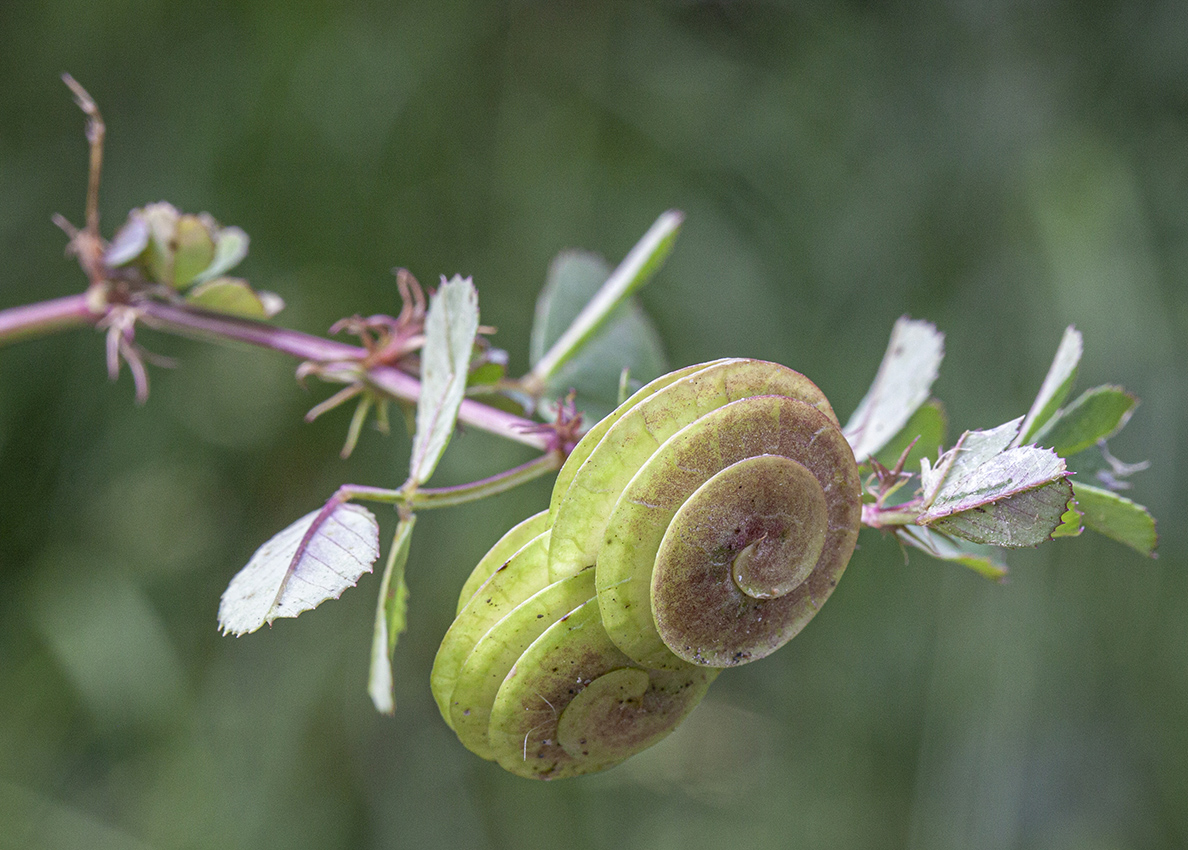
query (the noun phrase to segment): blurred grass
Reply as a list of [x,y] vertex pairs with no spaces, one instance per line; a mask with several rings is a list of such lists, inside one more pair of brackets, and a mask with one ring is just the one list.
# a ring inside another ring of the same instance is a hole
[[[772,358],[808,373],[846,415],[870,381],[893,320],[904,311],[936,322],[949,336],[939,389],[956,429],[993,424],[1025,411],[1066,323],[1086,332],[1082,386],[1119,380],[1144,402],[1113,450],[1125,460],[1152,459],[1134,494],[1162,519],[1161,558],[1149,564],[1110,542],[1085,537],[1015,556],[1007,587],[901,552],[869,531],[838,593],[809,629],[776,657],[722,677],[706,706],[664,744],[606,775],[555,785],[530,785],[470,756],[439,720],[427,690],[428,668],[463,576],[505,526],[545,505],[548,484],[420,520],[410,563],[411,625],[398,650],[396,719],[376,717],[364,691],[375,578],[322,609],[239,641],[216,634],[218,594],[257,545],[347,481],[391,486],[404,467],[407,439],[367,434],[352,460],[337,461],[346,416],[299,421],[324,389],[299,390],[283,357],[143,335],[153,349],[180,358],[179,370],[155,370],[149,405],[135,408],[128,380],[105,382],[100,338],[85,332],[2,349],[0,354],[0,847],[538,847],[867,847],[1172,848],[1188,844],[1188,584],[1180,493],[1188,419],[1188,65],[1184,3],[821,3],[728,2],[394,4],[58,2],[0,5],[0,308],[80,290],[50,213],[81,220],[86,161],[81,118],[57,76],[68,70],[96,96],[109,125],[102,211],[109,234],[130,207],[163,198],[247,229],[254,241],[242,273],[288,300],[284,324],[319,334],[342,315],[396,310],[392,265],[406,265],[426,283],[456,272],[476,276],[484,317],[522,372],[534,297],[556,251],[585,246],[617,261],[663,208],[689,214],[673,259],[643,295],[677,365],[733,354]],[[456,483],[526,459],[522,451],[471,431],[454,441],[437,476]]]

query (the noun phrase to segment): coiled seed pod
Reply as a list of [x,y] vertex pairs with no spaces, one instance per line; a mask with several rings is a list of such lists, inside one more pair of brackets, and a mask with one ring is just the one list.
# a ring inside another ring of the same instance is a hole
[[860,481],[852,452],[825,397],[806,377],[784,367],[760,361],[729,359],[678,370],[644,387],[583,437],[558,475],[549,511],[531,517],[504,536],[480,563],[463,589],[458,614],[437,655],[431,684],[441,712],[468,748],[520,775],[550,779],[602,770],[653,744],[677,726],[703,695],[720,669],[763,657],[791,639],[812,617],[831,592],[852,554],[860,523]]

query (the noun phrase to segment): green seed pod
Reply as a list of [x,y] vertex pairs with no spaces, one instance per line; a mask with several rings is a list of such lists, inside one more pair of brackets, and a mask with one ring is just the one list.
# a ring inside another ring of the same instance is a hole
[[537,514],[507,534],[478,565],[464,589],[457,617],[438,654],[431,682],[440,710],[467,748],[522,776],[557,778],[603,770],[666,736],[692,710],[720,669],[764,657],[796,635],[830,595],[853,552],[860,524],[861,491],[857,465],[828,402],[808,378],[784,367],[760,361],[729,359],[678,370],[645,386],[584,436],[559,473],[548,513]]
[[[528,519],[507,534],[475,570],[467,587],[486,577],[466,599],[437,653],[430,683],[443,717],[470,750],[523,776],[555,779],[604,769],[662,738],[695,706],[718,671],[692,668],[680,672],[644,670],[618,651],[600,625],[592,567],[551,583],[547,569],[549,530],[530,539],[492,572],[491,563],[500,559],[547,514]],[[607,715],[617,719],[612,728],[605,716],[599,725],[605,735],[572,731],[589,727],[589,718]],[[575,706],[570,703],[579,692],[584,696]],[[631,677],[624,691],[624,674]]]
[[460,613],[480,586],[497,570],[504,566],[511,557],[528,542],[550,528],[548,513],[543,511],[522,521],[507,532],[483,558],[475,568],[461,590],[456,613]]
[[[522,602],[548,585],[546,560],[549,534],[548,530],[534,537],[513,554],[484,580],[461,608],[445,636],[437,654],[431,676],[431,687],[443,716],[453,729],[452,706],[459,675],[474,647],[489,631]],[[476,572],[487,568],[481,562]]]
[[798,633],[830,594],[852,554],[860,524],[859,476],[849,446],[839,429],[817,410],[797,400],[779,396],[758,396],[732,402],[702,417],[666,441],[631,480],[610,513],[604,544],[598,555],[597,586],[605,627],[622,650],[646,666],[671,667],[680,660],[715,667],[731,666],[764,657]]
[[682,670],[645,670],[615,648],[602,626],[596,598],[591,598],[548,627],[519,658],[499,688],[491,712],[487,738],[500,765],[511,772],[531,778],[554,779],[601,771],[656,743],[672,731],[701,700],[718,670],[690,666]]

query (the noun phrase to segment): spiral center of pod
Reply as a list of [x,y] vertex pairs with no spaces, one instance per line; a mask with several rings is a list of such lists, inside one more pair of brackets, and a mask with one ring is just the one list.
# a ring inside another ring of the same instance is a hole
[[565,708],[559,717],[557,738],[563,749],[572,756],[607,760],[626,748],[630,749],[641,730],[635,722],[642,700],[650,685],[648,671],[636,668],[618,668],[594,679]]
[[827,527],[827,508],[824,494],[817,480],[809,470],[796,461],[781,456],[760,456],[737,462],[712,478],[683,506],[686,519],[699,520],[702,528],[718,537],[715,542],[720,557],[731,557],[730,576],[738,590],[753,599],[774,599],[790,593],[810,575],[823,550]]
[[765,456],[741,462],[723,471],[724,480],[720,483],[728,488],[744,514],[739,523],[747,537],[757,538],[746,544],[732,560],[731,576],[737,588],[752,599],[771,599],[784,596],[796,589],[811,573],[820,558],[825,543],[828,519],[825,496],[817,480],[809,470],[797,462],[783,457]]
[[769,627],[779,629],[779,617],[765,618],[765,607],[790,596],[812,576],[827,542],[829,522],[826,497],[815,475],[801,463],[783,456],[761,455],[737,461],[706,480],[682,505],[670,524],[657,554],[652,591],[653,614],[661,638],[676,654],[694,663],[726,667],[770,652],[769,644],[782,638],[768,635]]

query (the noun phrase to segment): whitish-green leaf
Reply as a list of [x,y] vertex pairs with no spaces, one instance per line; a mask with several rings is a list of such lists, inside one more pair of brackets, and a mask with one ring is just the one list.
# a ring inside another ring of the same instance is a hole
[[410,478],[422,484],[430,478],[454,431],[458,408],[464,398],[471,355],[479,320],[477,294],[470,278],[455,277],[444,282],[431,299],[425,325],[425,340],[421,356],[421,386],[416,415],[416,428],[410,465]]
[[905,543],[921,550],[936,558],[960,564],[987,578],[1000,582],[1008,573],[1007,565],[997,558],[997,550],[992,547],[975,544],[962,540],[957,540],[935,531],[917,526],[906,526],[898,530],[899,538]]
[[1063,457],[1069,457],[1095,445],[1099,440],[1111,437],[1125,426],[1137,404],[1137,399],[1120,387],[1105,385],[1088,390],[1054,417],[1033,437],[1032,442],[1052,448]]
[[917,409],[927,400],[944,354],[944,336],[929,322],[911,319],[905,316],[897,320],[886,351],[874,381],[843,430],[859,462],[877,454],[908,422]]
[[149,228],[149,240],[142,258],[149,277],[154,281],[165,284],[171,284],[173,275],[172,263],[173,253],[170,246],[180,214],[177,209],[167,202],[160,202],[147,205],[139,212]]
[[392,659],[398,637],[406,628],[408,590],[405,580],[405,572],[415,517],[411,515],[399,522],[387,561],[378,598],[374,629],[368,690],[376,710],[391,715],[395,710]]
[[[602,327],[566,362],[546,379],[542,399],[546,411],[572,388],[577,392],[576,405],[591,422],[600,420],[616,407],[617,392],[623,369],[628,369],[632,379],[645,383],[668,371],[659,334],[644,310],[634,298],[626,298],[613,312]],[[610,266],[597,255],[582,251],[567,251],[558,255],[550,266],[548,277],[539,297],[530,342],[530,359],[533,364],[539,362],[601,288],[611,274]]]
[[1061,523],[1072,496],[1064,460],[1051,451],[1028,446],[1015,448],[994,456],[959,478],[950,477],[919,521],[921,525],[973,542],[1013,548],[1036,545],[1050,539],[1053,532]]
[[1077,481],[1073,486],[1073,490],[1077,506],[1081,513],[1084,526],[1126,545],[1147,556],[1154,557],[1158,539],[1155,520],[1143,506],[1113,492]]
[[923,459],[937,457],[939,449],[944,440],[947,424],[943,405],[939,400],[931,399],[913,413],[907,424],[877,453],[876,459],[889,469],[894,466],[908,446],[913,445],[906,459],[903,468],[909,470],[919,466]]
[[218,278],[242,261],[248,252],[250,238],[242,229],[233,226],[220,228],[215,239],[214,255],[209,265],[200,272],[194,279],[194,283],[200,283]]
[[185,300],[190,304],[222,313],[249,318],[260,319],[269,318],[277,313],[284,305],[277,295],[270,293],[258,293],[243,279],[223,277],[204,282],[193,287],[185,293]]
[[1083,348],[1082,336],[1073,326],[1069,326],[1065,331],[1050,368],[1013,444],[1017,446],[1031,443],[1034,435],[1048,422],[1068,396],[1072,387]]
[[232,580],[222,596],[218,617],[223,632],[238,636],[253,631],[279,617],[294,617],[328,599],[338,598],[345,589],[355,585],[361,575],[369,571],[378,554],[378,526],[372,513],[361,506],[350,504],[331,504],[296,521],[259,548],[246,565]]
[[931,503],[925,515],[931,519],[957,511],[967,510],[976,506],[1054,481],[1066,475],[1065,462],[1052,451],[1035,447],[1021,447],[1004,451],[991,451],[991,439],[995,431],[985,432],[968,432],[959,447],[973,444],[975,437],[985,440],[986,454],[979,459],[976,449],[972,448],[967,452],[958,452],[945,482]]
[[108,266],[117,267],[128,264],[139,257],[148,245],[150,234],[150,226],[141,215],[139,210],[133,210],[126,221],[116,233],[105,252],[104,261]]
[[925,506],[930,506],[942,491],[948,489],[974,470],[1006,450],[1016,435],[1022,418],[1020,417],[989,430],[982,431],[978,430],[965,432],[954,447],[945,453],[932,468],[925,467],[922,476]]
[[669,210],[662,214],[553,343],[534,364],[529,377],[545,387],[556,372],[592,339],[628,297],[648,281],[660,267],[670,254],[684,216],[679,211]]

